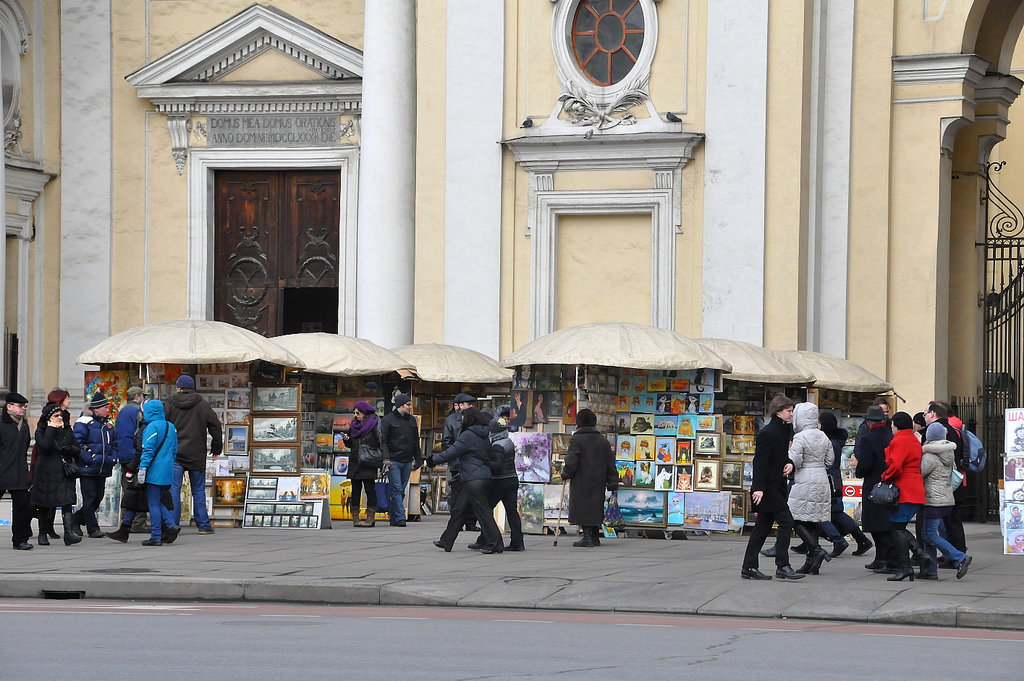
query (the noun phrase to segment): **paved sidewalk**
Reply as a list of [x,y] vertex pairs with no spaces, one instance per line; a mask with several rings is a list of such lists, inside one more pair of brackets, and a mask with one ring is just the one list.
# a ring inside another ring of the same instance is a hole
[[[940,570],[940,581],[891,582],[862,568],[873,556],[853,557],[848,553],[823,565],[821,576],[809,576],[797,582],[741,580],[739,571],[746,538],[726,535],[678,540],[642,539],[607,539],[599,549],[572,548],[574,537],[562,536],[554,548],[552,536],[527,536],[527,551],[486,556],[464,548],[474,537],[462,532],[452,554],[432,546],[448,516],[431,516],[401,529],[382,524],[366,529],[340,523],[332,530],[220,529],[212,536],[198,536],[195,528],[185,528],[174,546],[142,547],[143,535],[133,535],[127,546],[108,539],[89,539],[69,548],[58,539],[50,546],[23,552],[8,550],[9,528],[0,528],[0,597],[41,597],[45,591],[82,591],[86,598],[298,601],[319,603],[499,607],[821,619],[1016,629],[1024,626],[1024,558],[1003,555],[998,525],[967,524],[972,565],[964,580],[955,580],[955,570]],[[762,569],[772,575],[773,560],[761,558]],[[802,564],[802,556],[793,555],[794,565]]]

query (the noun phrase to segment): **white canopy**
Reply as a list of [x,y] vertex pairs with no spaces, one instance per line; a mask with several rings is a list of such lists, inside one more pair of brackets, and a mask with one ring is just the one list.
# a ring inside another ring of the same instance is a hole
[[538,364],[578,364],[661,370],[678,370],[706,368],[730,371],[732,365],[717,354],[694,340],[670,330],[639,324],[622,322],[584,324],[559,330],[526,344],[501,361],[505,367]]
[[797,366],[788,359],[773,351],[747,342],[724,339],[702,338],[696,341],[720,356],[732,365],[732,371],[725,377],[730,380],[764,383],[795,384],[805,384],[813,382],[815,376],[809,370]]
[[412,365],[418,377],[427,381],[461,383],[499,383],[512,381],[513,372],[503,367],[491,358],[479,352],[458,346],[432,343],[420,343],[397,348],[392,351]]
[[411,368],[411,364],[395,353],[368,340],[328,333],[301,333],[279,336],[271,339],[301,359],[307,372],[335,376],[357,376],[380,375]]
[[821,388],[843,390],[852,392],[879,393],[890,391],[894,388],[890,383],[870,372],[859,365],[845,359],[826,354],[809,351],[786,351],[778,353],[798,367],[814,374],[814,385]]
[[150,363],[229,363],[262,360],[289,367],[303,368],[304,364],[300,359],[275,342],[248,330],[227,323],[207,320],[181,319],[172,321],[137,326],[112,336],[80,354],[76,359],[79,364]]

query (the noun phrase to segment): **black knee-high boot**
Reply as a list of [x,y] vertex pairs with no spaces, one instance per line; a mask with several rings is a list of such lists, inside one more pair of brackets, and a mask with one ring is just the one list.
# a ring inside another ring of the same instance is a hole
[[807,554],[804,565],[795,571],[799,574],[818,574],[822,561],[831,561],[831,556],[823,549],[819,546],[816,526],[801,521],[797,521],[794,528],[796,533],[802,540],[807,548]]
[[893,534],[893,540],[895,549],[894,554],[894,558],[898,565],[897,570],[894,574],[887,578],[888,581],[901,581],[909,577],[910,581],[914,581],[915,574],[910,559],[910,542],[912,535],[903,527],[897,527],[892,530]]
[[82,541],[82,537],[79,535],[74,533],[72,528],[74,523],[72,511],[62,511],[62,516],[64,533],[63,540],[66,546],[72,545]]

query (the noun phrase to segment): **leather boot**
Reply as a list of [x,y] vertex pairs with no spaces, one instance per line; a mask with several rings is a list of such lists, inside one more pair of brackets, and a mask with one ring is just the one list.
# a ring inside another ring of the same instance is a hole
[[363,527],[367,527],[371,528],[375,526],[376,518],[375,520],[376,512],[376,508],[368,508],[366,514],[364,522]]
[[895,573],[886,579],[888,581],[901,581],[909,577],[910,581],[914,581],[915,575],[909,556],[911,535],[905,530],[893,530],[894,554],[894,559],[898,566]]
[[913,562],[919,566],[919,577],[923,577],[931,572],[936,562],[925,550],[918,539],[908,532],[909,542],[909,548],[913,556]]
[[118,541],[122,543],[127,543],[130,534],[131,526],[122,523],[116,531],[106,533],[106,536],[111,539]]
[[[51,507],[45,510],[45,518],[40,518],[40,530],[42,533],[45,529],[48,539],[61,539],[61,535],[55,532],[54,525],[56,511],[56,507]],[[43,523],[45,520],[45,526]]]
[[44,529],[40,529],[37,539],[37,545],[42,546],[49,546],[50,544],[47,534]]
[[600,536],[601,538],[601,531],[600,527],[590,527],[591,533],[591,538],[592,542],[595,547],[601,545]]
[[591,547],[595,546],[592,540],[592,536],[590,532],[588,527],[584,527],[582,537],[581,539],[573,543],[573,547]]
[[67,547],[82,541],[82,537],[74,533],[72,529],[73,523],[72,512],[66,511],[62,511],[62,517],[64,533],[63,541]]
[[356,507],[351,508],[351,512],[353,527],[363,527],[362,519],[361,521],[360,516],[360,510],[358,506],[354,506]]
[[[816,535],[807,526],[800,522],[797,522],[794,527],[795,532],[802,541],[805,548],[806,546],[806,556],[804,564],[795,571],[804,575],[811,574],[815,566],[815,561],[820,550]],[[817,559],[817,565],[820,566],[821,559]]]

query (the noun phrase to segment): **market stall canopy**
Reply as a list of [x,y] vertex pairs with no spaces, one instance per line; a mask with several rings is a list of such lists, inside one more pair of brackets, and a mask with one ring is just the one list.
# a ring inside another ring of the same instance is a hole
[[779,354],[800,368],[813,373],[815,387],[865,393],[881,393],[893,390],[893,385],[851,361],[831,355],[809,351],[780,351]]
[[381,375],[413,368],[412,364],[395,353],[368,340],[328,333],[301,333],[279,336],[271,339],[301,359],[307,372],[335,376],[358,376]]
[[494,360],[479,352],[458,346],[432,343],[421,343],[395,348],[393,352],[412,364],[417,375],[424,381],[460,383],[497,383],[512,382],[514,372],[503,367]]
[[660,370],[680,370],[706,368],[730,371],[732,365],[717,354],[694,340],[670,330],[639,324],[623,322],[606,322],[580,325],[559,330],[524,345],[500,362],[507,367],[538,364],[577,364]]
[[797,366],[788,359],[773,351],[747,342],[725,339],[701,338],[696,341],[732,364],[732,371],[725,377],[731,380],[762,383],[796,384],[807,384],[814,381],[814,374],[806,368]]
[[304,368],[302,360],[275,342],[248,330],[227,323],[207,320],[181,319],[172,321],[137,326],[112,336],[82,353],[76,359],[77,363],[98,365],[121,363],[171,363],[186,364],[243,362],[261,360],[288,367]]

